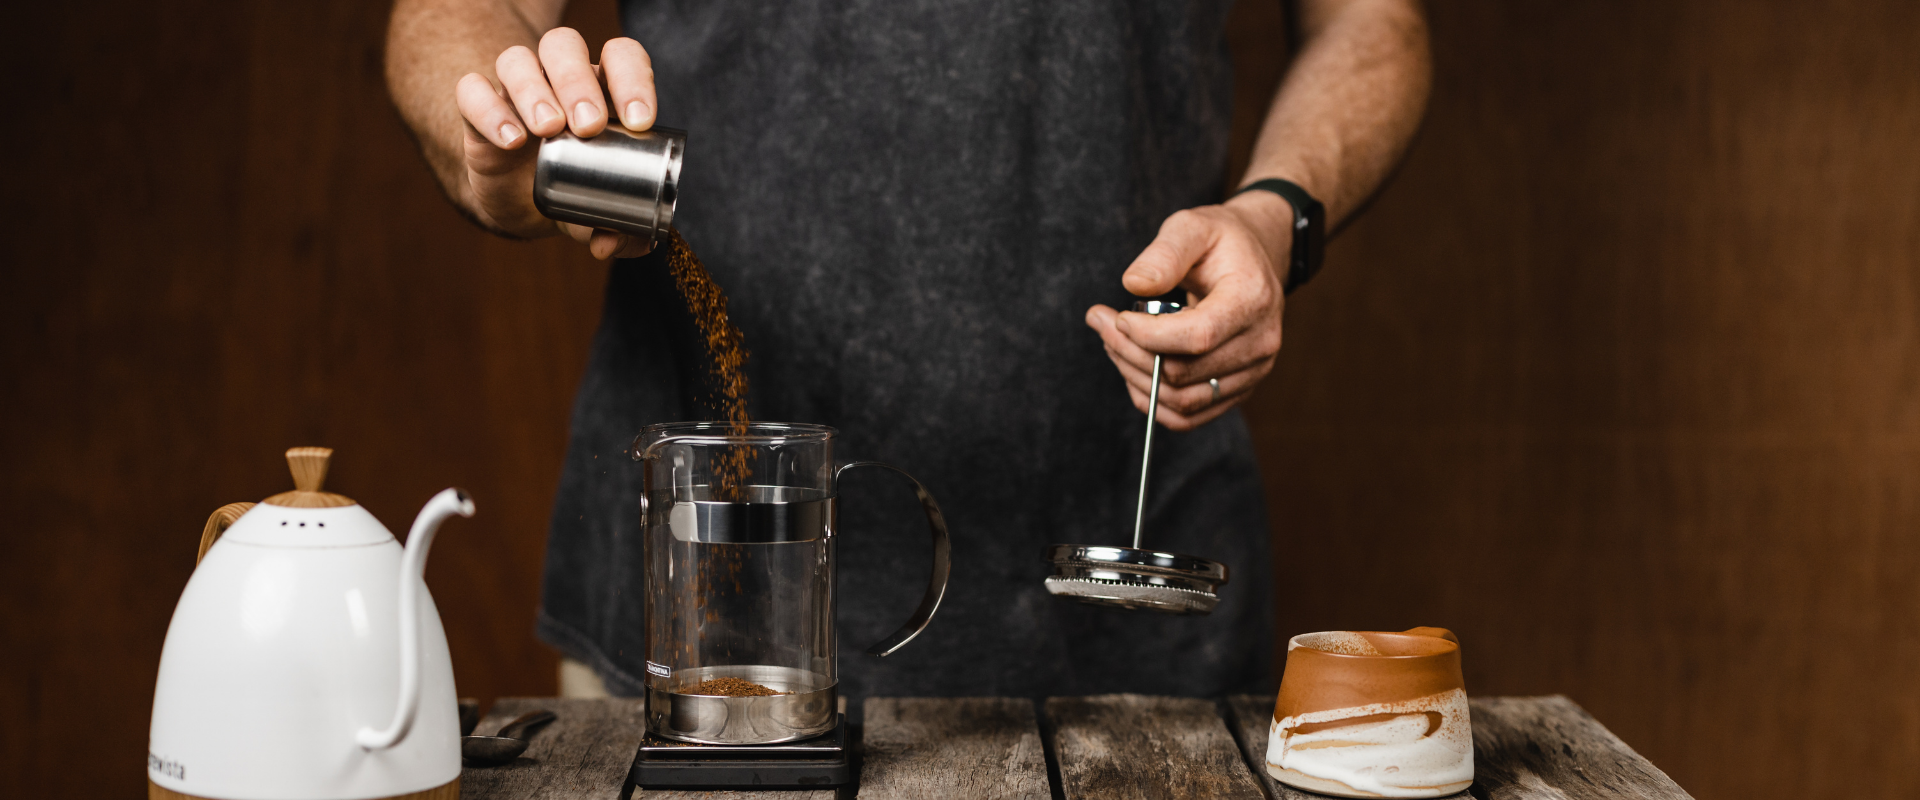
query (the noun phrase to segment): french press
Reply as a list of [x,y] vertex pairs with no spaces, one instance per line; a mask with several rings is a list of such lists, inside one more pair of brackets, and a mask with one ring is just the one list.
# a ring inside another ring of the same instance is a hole
[[[837,669],[835,621],[835,545],[839,479],[848,469],[880,467],[905,477],[922,504],[933,539],[932,575],[918,608],[899,630],[866,650],[876,657],[894,653],[926,628],[943,597],[949,572],[949,538],[938,503],[915,478],[896,468],[876,462],[832,463],[835,429],[821,425],[782,423],[681,422],[648,426],[634,442],[631,456],[644,463],[643,526],[647,719],[648,732],[667,739],[715,745],[759,745],[794,741],[824,734],[837,723]],[[756,697],[715,689],[749,687]]]

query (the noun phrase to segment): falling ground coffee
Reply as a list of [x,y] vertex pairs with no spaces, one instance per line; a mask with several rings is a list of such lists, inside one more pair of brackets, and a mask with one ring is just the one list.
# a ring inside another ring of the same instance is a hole
[[[744,369],[749,353],[745,347],[743,334],[728,316],[726,295],[677,230],[672,229],[667,244],[667,263],[674,282],[704,340],[709,356],[709,375],[719,396],[719,408],[733,436],[745,435],[750,420],[747,409],[748,380]],[[713,481],[713,499],[725,502],[742,502],[746,500],[744,488],[751,473],[748,448],[741,446],[724,450],[712,465]]]

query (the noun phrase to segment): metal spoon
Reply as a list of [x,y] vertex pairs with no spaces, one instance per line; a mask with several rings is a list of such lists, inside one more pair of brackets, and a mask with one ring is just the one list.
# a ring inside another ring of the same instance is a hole
[[505,725],[495,736],[463,736],[461,743],[462,756],[471,766],[493,766],[510,762],[519,756],[528,748],[531,738],[540,728],[556,719],[554,712],[539,710],[524,714]]

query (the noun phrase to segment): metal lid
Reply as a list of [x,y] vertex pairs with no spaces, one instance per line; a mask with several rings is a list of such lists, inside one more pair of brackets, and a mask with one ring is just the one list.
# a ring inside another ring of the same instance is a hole
[[1228,582],[1228,568],[1220,562],[1188,555],[1124,547],[1062,544],[1049,547],[1043,555],[1054,567],[1045,584],[1051,594],[1097,605],[1180,614],[1207,614],[1218,604],[1217,588]]

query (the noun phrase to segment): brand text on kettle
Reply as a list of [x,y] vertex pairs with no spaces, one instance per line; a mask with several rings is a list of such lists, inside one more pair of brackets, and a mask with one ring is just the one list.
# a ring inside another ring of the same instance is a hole
[[185,769],[184,764],[161,757],[150,751],[148,755],[149,771],[154,772],[179,780],[185,780]]

